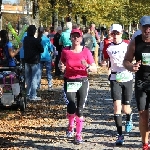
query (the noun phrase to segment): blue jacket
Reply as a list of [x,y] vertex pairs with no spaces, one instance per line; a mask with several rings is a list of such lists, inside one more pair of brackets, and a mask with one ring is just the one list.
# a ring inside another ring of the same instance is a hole
[[21,40],[22,44],[22,47],[20,49],[20,57],[21,59],[24,58],[24,54],[23,41],[26,36],[27,36],[27,32],[25,32]]
[[62,32],[61,36],[59,40],[59,42],[63,44],[64,47],[69,46],[73,45],[72,44],[71,39],[70,41],[70,36],[71,30],[67,29],[69,30],[67,30],[63,32]]
[[44,49],[44,51],[45,52],[41,53],[41,60],[39,61],[50,61],[52,59],[51,54],[52,51],[53,53],[53,46],[50,41],[50,40],[47,36],[43,35],[41,38],[41,40],[42,38],[41,43]]
[[12,49],[13,51],[13,46],[11,42],[7,42],[5,48],[4,49],[6,57],[8,61],[8,66],[11,67],[15,67],[16,65],[15,59],[10,56],[9,53],[8,49]]

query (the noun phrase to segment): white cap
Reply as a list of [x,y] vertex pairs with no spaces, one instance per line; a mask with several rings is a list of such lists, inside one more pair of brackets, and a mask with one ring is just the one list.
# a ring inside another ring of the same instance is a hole
[[117,31],[121,33],[123,30],[121,25],[119,24],[113,24],[110,29],[111,33],[113,31]]

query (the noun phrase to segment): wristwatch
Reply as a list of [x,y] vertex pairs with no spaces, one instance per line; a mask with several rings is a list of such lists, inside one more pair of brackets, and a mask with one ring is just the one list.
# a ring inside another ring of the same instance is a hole
[[89,72],[90,72],[90,66],[92,65],[89,65],[86,67],[86,71]]

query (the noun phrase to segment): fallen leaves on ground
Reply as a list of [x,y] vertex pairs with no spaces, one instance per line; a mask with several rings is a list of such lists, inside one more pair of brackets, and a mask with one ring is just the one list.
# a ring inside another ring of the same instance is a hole
[[[62,136],[57,133],[58,130],[64,132],[65,129],[59,125],[60,121],[66,118],[66,111],[65,107],[64,102],[60,100],[62,96],[62,90],[61,90],[63,83],[63,78],[54,78],[53,81],[54,88],[56,87],[60,87],[60,90],[56,91],[49,92],[45,90],[47,87],[47,81],[45,77],[42,81],[43,87],[45,86],[46,88],[42,91],[41,89],[40,94],[42,98],[42,101],[40,101],[32,103],[27,103],[27,107],[25,111],[23,114],[20,110],[11,108],[5,109],[1,109],[0,112],[0,149],[15,150],[20,149],[25,147],[30,149],[30,144],[29,138],[32,141],[38,141],[38,139],[47,140],[44,142],[50,142],[54,143],[59,140],[60,142],[61,137]],[[90,80],[94,80],[95,78],[99,77],[99,75],[103,70],[104,74],[106,71],[102,68],[98,69],[98,73],[89,75]],[[19,143],[15,143],[15,141],[19,141]],[[28,141],[29,143],[25,143]]]

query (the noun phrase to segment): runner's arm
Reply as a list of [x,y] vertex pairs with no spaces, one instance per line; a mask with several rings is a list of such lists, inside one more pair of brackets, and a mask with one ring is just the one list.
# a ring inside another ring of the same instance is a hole
[[97,72],[97,67],[95,63],[93,63],[87,68],[89,72]]
[[64,72],[66,68],[65,63],[66,60],[65,57],[64,51],[62,51],[60,60],[58,66],[61,71]]
[[133,66],[132,62],[134,57],[135,49],[135,40],[133,40],[129,43],[126,54],[124,58],[123,64],[126,69],[130,71],[133,71]]
[[92,72],[97,72],[97,67],[94,61],[94,59],[91,52],[90,51],[89,49],[87,52],[87,60],[81,60],[81,63],[85,66],[87,71]]

